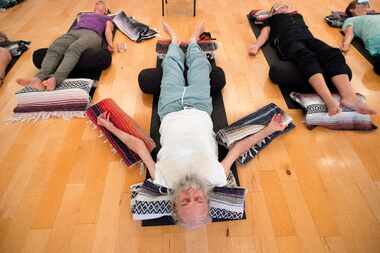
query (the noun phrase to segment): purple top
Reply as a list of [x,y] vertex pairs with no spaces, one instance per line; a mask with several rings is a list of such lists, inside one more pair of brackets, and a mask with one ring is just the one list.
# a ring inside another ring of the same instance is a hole
[[73,29],[88,29],[93,31],[100,35],[102,38],[105,31],[106,24],[108,20],[112,22],[112,18],[108,16],[104,15],[100,15],[95,13],[84,13],[79,16],[79,20],[75,26],[74,25]]

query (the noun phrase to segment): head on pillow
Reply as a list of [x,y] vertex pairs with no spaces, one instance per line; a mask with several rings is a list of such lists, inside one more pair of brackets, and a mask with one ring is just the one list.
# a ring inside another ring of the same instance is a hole
[[109,10],[106,5],[104,1],[96,1],[94,9],[94,12],[100,15],[107,15],[109,12]]
[[350,3],[345,10],[347,17],[360,16],[367,15],[369,11],[370,6],[368,1],[361,1],[355,0],[351,2]]
[[208,191],[206,183],[199,177],[193,174],[186,176],[178,182],[174,189],[172,196],[172,202],[174,205],[173,211],[174,209],[173,217],[179,224],[188,229],[195,229],[207,224],[210,220],[209,214],[208,212],[209,208],[208,199]]
[[289,4],[288,4],[284,2],[276,2],[272,7],[270,11],[270,12],[272,15],[284,13],[290,13],[294,11]]

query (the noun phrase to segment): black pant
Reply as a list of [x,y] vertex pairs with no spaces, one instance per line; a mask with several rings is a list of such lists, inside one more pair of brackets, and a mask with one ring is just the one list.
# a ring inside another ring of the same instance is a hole
[[334,48],[319,40],[314,38],[303,40],[291,41],[281,44],[281,52],[286,58],[295,63],[307,80],[312,76],[318,73],[322,73],[325,77],[330,78],[337,75],[346,74],[350,77],[351,71],[348,65],[347,65],[344,57],[339,49]]
[[380,75],[380,56],[376,56],[375,59],[374,67],[374,71],[379,75]]

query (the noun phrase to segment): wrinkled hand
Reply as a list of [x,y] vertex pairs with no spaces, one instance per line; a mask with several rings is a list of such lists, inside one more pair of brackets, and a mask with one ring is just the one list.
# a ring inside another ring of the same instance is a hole
[[248,52],[249,52],[249,55],[253,56],[257,55],[258,51],[259,53],[260,48],[256,43],[252,43],[254,44],[250,45]]
[[107,48],[110,53],[113,53],[114,52],[114,48],[112,44],[108,44]]
[[274,132],[278,131],[282,131],[288,126],[282,122],[283,120],[283,115],[279,114],[277,114],[273,116],[270,123],[269,123],[267,127],[270,131]]
[[108,129],[108,128],[113,126],[113,124],[110,120],[110,113],[108,112],[104,112],[98,116],[97,119],[97,124],[104,127]]

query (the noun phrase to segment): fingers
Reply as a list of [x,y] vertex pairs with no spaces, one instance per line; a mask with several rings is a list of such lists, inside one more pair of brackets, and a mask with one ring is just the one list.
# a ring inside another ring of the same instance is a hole
[[276,114],[272,117],[272,121],[279,122],[283,121],[282,120],[282,115],[280,114]]

